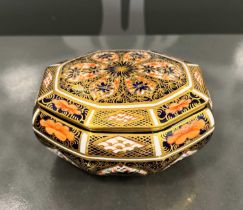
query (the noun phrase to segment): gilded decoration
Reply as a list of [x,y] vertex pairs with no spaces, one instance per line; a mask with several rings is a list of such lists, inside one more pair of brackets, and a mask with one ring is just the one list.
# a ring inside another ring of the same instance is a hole
[[214,130],[214,122],[211,99],[205,84],[202,73],[198,65],[185,62],[156,52],[141,50],[104,50],[87,54],[80,57],[55,64],[46,68],[43,78],[34,110],[32,123],[34,131],[39,141],[58,156],[89,173],[103,176],[110,175],[145,175],[162,171],[181,160],[195,153],[207,143]]
[[109,51],[100,51],[102,52],[92,53],[69,62],[65,64],[62,68],[59,79],[59,87],[63,90],[73,95],[85,100],[93,101],[97,103],[110,103],[114,104],[125,103],[134,103],[158,100],[169,94],[174,92],[187,84],[187,76],[184,68],[179,62],[167,58],[153,52],[137,51],[119,51],[115,52]]

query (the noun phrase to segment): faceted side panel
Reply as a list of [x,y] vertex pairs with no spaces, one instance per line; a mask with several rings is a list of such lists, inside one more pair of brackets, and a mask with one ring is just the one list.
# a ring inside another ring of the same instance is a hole
[[179,152],[195,144],[200,141],[208,135],[211,134],[214,128],[214,121],[210,110],[206,109],[186,119],[164,131],[155,133],[145,133],[141,134],[137,133],[126,134],[120,133],[97,133],[88,132],[64,122],[57,118],[38,108],[34,115],[33,122],[35,132],[41,135],[49,141],[61,146],[64,148],[73,150],[79,155],[89,158],[96,159],[96,158],[110,160],[116,159],[131,161],[134,159],[146,160],[147,159],[155,159],[155,160],[167,158],[171,155]]
[[[180,160],[184,157],[188,156],[187,154],[193,153],[193,151],[197,151],[207,144],[210,139],[211,135],[208,136],[202,140],[195,144],[180,152],[160,161],[132,162],[122,162],[95,160],[88,160],[73,154],[49,142],[44,138],[38,134],[36,134],[40,142],[49,148],[58,152],[59,157],[63,158],[63,159],[68,161],[75,165],[75,166],[92,174],[101,175],[100,173],[101,171],[105,172],[107,171],[111,172],[104,175],[132,175],[135,173],[128,173],[128,169],[125,167],[131,168],[136,170],[136,175],[145,175],[138,172],[146,171],[148,175],[152,173],[160,172],[168,168],[172,165]],[[115,168],[114,172],[119,172],[117,173],[112,173],[110,169]],[[121,167],[116,170],[117,166]]]
[[139,158],[145,158],[154,157],[155,155],[154,153],[152,139],[153,139],[152,135],[148,135],[139,134],[135,135],[123,134],[124,135],[118,134],[107,134],[105,135],[94,135],[90,136],[89,142],[88,145],[88,155],[93,156],[102,157],[106,157]]
[[195,65],[192,65],[188,64],[192,77],[194,88],[200,92],[205,94],[209,97],[210,97],[209,94],[208,89],[207,89],[204,81],[202,75],[202,73],[199,66]]
[[54,87],[54,83],[56,71],[58,67],[59,66],[51,66],[47,67],[47,68],[44,73],[43,78],[40,89],[38,94],[38,98],[44,95],[49,92],[53,91]]
[[135,110],[131,109],[122,109],[104,110],[100,109],[94,110],[89,110],[86,106],[76,103],[69,99],[63,97],[59,95],[52,93],[43,97],[39,99],[38,104],[45,109],[78,125],[84,125],[87,129],[94,130],[99,130],[106,131],[112,129],[118,129],[120,128],[124,131],[132,128],[134,132],[143,131],[160,130],[168,126],[173,124],[189,115],[206,106],[207,103],[208,102],[195,93],[189,91],[188,93],[177,98],[159,107],[154,108],[154,112],[158,116],[152,116],[150,111],[153,109],[140,109]]
[[116,136],[111,138],[105,140],[105,141],[95,143],[93,144],[97,146],[104,150],[111,152],[115,154],[121,153],[125,153],[129,151],[135,150],[137,148],[141,148],[145,146],[141,143],[136,142],[132,140],[125,138],[121,136]]
[[189,145],[194,142],[201,137],[214,128],[214,126],[211,117],[208,113],[212,113],[207,109],[209,111],[203,111],[198,113],[187,119],[175,126],[173,126],[169,129],[161,134],[162,142],[162,150],[164,155],[169,154],[181,148],[187,147],[187,145]]
[[88,112],[88,108],[84,106],[74,102],[70,100],[55,94],[50,94],[39,100],[38,103],[40,106],[60,116],[65,118],[66,117],[71,121],[80,124],[84,124],[84,122],[86,119]]
[[41,110],[35,118],[34,121],[34,129],[35,129],[39,132],[52,140],[57,143],[67,148],[71,149],[75,151],[78,151],[79,147],[79,140],[82,133],[82,131],[64,122],[42,110]]
[[202,108],[206,105],[207,101],[206,101],[198,95],[197,94],[192,92],[188,92],[188,93],[177,98],[161,106],[157,109],[157,116],[159,120],[160,123],[164,125],[170,125],[181,119],[183,117],[187,117],[185,116],[190,115],[196,111]]
[[176,92],[187,85],[187,74],[183,65],[179,62],[156,53],[145,51],[133,50],[135,51],[106,51],[96,52],[68,62],[63,66],[59,73],[59,88],[61,91],[71,95],[81,100],[102,104],[107,103],[111,104],[138,103],[149,103],[167,96]]
[[119,109],[119,111],[115,110],[100,110],[96,111],[93,117],[88,126],[91,127],[108,129],[116,127],[125,128],[131,127],[135,129],[135,128],[140,127],[152,127],[153,123],[149,114],[148,111],[144,110],[125,110]]
[[104,169],[103,169],[97,172],[98,175],[118,175],[120,174],[127,175],[125,174],[130,175],[134,174],[143,175],[147,175],[147,172],[144,170],[133,168],[129,167],[125,165],[117,165],[112,167]]

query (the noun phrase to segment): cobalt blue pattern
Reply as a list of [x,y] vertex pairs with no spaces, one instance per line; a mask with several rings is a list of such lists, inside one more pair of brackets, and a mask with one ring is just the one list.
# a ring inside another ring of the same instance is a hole
[[53,102],[54,99],[60,100],[64,100],[68,102],[66,99],[57,95],[50,95],[52,96],[47,96],[47,97],[40,100],[40,103],[46,107],[54,111],[64,115],[69,115],[69,117],[74,119],[82,123],[84,123],[84,121],[86,118],[88,111],[89,110],[85,107],[81,105],[74,103],[72,104],[76,105],[81,113],[80,115],[74,114],[70,114],[65,111],[64,111],[61,109],[57,109],[57,108]]
[[133,85],[133,86],[135,90],[136,93],[138,91],[141,92],[144,90],[150,90],[149,85],[148,87],[147,83],[139,82],[135,82]]

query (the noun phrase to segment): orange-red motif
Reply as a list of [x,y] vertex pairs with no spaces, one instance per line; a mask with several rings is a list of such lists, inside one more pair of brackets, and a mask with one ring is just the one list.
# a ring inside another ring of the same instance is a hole
[[91,79],[98,76],[97,75],[96,72],[97,72],[100,66],[98,64],[92,63],[77,63],[70,67],[70,68],[66,74],[67,80],[70,82],[79,82],[83,80],[86,80]]
[[195,120],[182,126],[177,130],[170,136],[167,138],[167,142],[170,144],[175,144],[179,145],[184,143],[187,139],[192,139],[196,137],[200,134],[200,130],[205,127],[205,121],[201,119],[199,120]]
[[171,62],[163,57],[151,52],[139,51],[135,50],[122,52],[110,51],[99,51],[66,64],[62,69],[60,80],[60,87],[65,90],[81,98],[98,102],[107,103],[126,103],[139,102],[159,99],[185,85],[186,81],[186,75],[183,67],[177,62]]
[[173,81],[178,80],[179,76],[180,78],[181,70],[179,69],[174,65],[170,63],[163,61],[150,61],[152,62],[145,63],[140,66],[140,72],[152,77],[160,79],[169,81],[169,80]]
[[51,135],[55,135],[56,138],[63,142],[67,140],[70,141],[74,141],[75,139],[74,133],[69,130],[69,127],[63,125],[59,122],[54,122],[54,121],[49,119],[47,120],[41,119],[40,121],[40,125],[44,127],[45,127],[46,132]]
[[61,111],[66,111],[70,113],[70,114],[74,114],[79,115],[82,113],[79,111],[77,106],[73,104],[68,104],[68,102],[64,100],[62,100],[54,99],[53,102],[57,108],[63,110]]
[[180,101],[175,103],[171,103],[166,111],[167,113],[171,113],[173,114],[179,111],[182,111],[182,109],[188,107],[191,102],[191,99],[181,99]]

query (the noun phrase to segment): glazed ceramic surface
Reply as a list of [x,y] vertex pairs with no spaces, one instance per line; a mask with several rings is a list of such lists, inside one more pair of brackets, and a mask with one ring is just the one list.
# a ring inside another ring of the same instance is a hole
[[78,167],[97,175],[137,174],[144,175],[165,170],[169,166],[194,153],[207,143],[214,129],[214,119],[211,111],[212,105],[208,90],[205,86],[199,66],[164,55],[150,51],[132,50],[115,50],[111,51],[99,51],[47,67],[36,103],[33,119],[33,128],[39,140],[55,153]]

